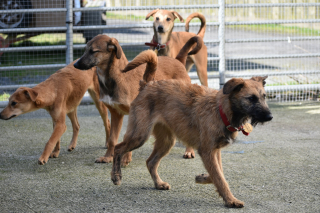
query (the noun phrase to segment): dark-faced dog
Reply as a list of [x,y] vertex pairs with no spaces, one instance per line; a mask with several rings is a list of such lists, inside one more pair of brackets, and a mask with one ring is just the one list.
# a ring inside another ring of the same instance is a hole
[[221,158],[221,149],[226,146],[232,143],[238,134],[238,130],[243,130],[242,126],[250,121],[253,126],[269,121],[273,118],[266,102],[266,93],[264,87],[266,77],[254,77],[248,80],[238,78],[234,78],[228,81],[224,86],[222,90],[215,90],[197,85],[174,80],[160,81],[152,81],[148,83],[141,84],[142,88],[140,93],[131,105],[127,130],[123,142],[116,146],[111,176],[114,184],[119,185],[121,182],[121,172],[120,163],[122,156],[126,153],[142,146],[153,132],[155,138],[154,149],[147,161],[147,167],[154,182],[156,188],[166,190],[170,189],[170,185],[166,182],[162,181],[157,172],[160,161],[170,150],[174,145],[177,137],[187,145],[196,148],[201,157],[205,167],[209,174],[207,175],[200,175],[196,177],[196,183],[213,183],[216,187],[219,194],[223,199],[227,207],[243,207],[244,203],[233,196],[225,179],[223,173]]

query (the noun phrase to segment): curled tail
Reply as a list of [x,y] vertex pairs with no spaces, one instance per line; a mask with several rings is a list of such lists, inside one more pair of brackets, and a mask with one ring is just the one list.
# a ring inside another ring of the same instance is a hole
[[205,16],[200,13],[196,12],[191,14],[190,14],[186,20],[185,24],[185,28],[186,32],[189,32],[189,22],[194,18],[199,18],[201,22],[201,26],[197,35],[201,37],[203,40],[206,28],[206,21]]
[[[195,37],[190,38],[180,51],[176,57],[176,59],[180,61],[183,65],[186,65],[186,60],[188,55],[193,55],[199,52],[202,47],[204,44],[202,38],[198,36],[193,36]],[[196,42],[196,46],[189,52],[188,52],[190,49]]]
[[155,52],[151,50],[147,50],[142,52],[138,55],[128,64],[127,65],[122,72],[127,72],[145,63],[147,63],[145,72],[143,77],[143,81],[140,81],[140,91],[146,84],[146,83],[153,80],[155,76],[155,73],[157,69],[158,62],[158,58]]

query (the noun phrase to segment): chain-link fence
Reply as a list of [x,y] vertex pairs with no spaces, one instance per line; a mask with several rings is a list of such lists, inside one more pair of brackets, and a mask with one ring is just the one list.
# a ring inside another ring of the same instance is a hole
[[[265,1],[255,0],[213,0],[209,1],[199,0],[153,0],[149,1],[137,0],[89,0],[85,1],[75,0],[0,0],[0,105],[5,105],[8,97],[15,89],[23,85],[30,87],[43,81],[54,72],[82,55],[86,42],[96,35],[104,33],[111,37],[118,39],[128,59],[132,59],[141,51],[150,48],[143,44],[150,41],[153,35],[152,18],[146,22],[145,17],[151,10],[159,8],[177,11],[184,18],[194,12],[200,12],[206,17],[207,25],[204,41],[208,49],[208,66],[209,86],[217,89],[231,77],[242,77],[247,78],[257,75],[268,75],[266,90],[269,95],[269,100],[284,101],[319,100],[320,48],[320,0],[269,0]],[[192,20],[190,31],[197,33],[200,26],[199,20]],[[184,24],[176,21],[174,31],[184,31]],[[199,83],[194,67],[189,74],[194,81]]]

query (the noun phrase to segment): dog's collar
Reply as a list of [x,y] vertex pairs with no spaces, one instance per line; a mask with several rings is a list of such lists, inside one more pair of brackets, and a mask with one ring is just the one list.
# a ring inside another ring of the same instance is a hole
[[163,49],[168,45],[169,41],[164,44],[157,43],[155,40],[154,35],[151,43],[145,43],[145,45],[154,47],[156,47],[154,48],[158,50]]
[[222,105],[219,105],[219,109],[220,115],[222,119],[224,124],[229,131],[231,132],[242,131],[243,134],[247,136],[250,134],[244,130],[243,126],[238,127],[238,128],[231,126],[231,125],[226,116],[224,112],[223,113]]

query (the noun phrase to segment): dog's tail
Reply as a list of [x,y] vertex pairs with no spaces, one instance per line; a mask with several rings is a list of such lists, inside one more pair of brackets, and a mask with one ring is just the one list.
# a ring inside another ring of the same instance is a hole
[[145,84],[148,82],[153,80],[155,75],[156,69],[157,71],[158,59],[157,54],[152,50],[147,50],[142,52],[131,61],[125,68],[122,72],[127,72],[145,63],[147,63],[145,72],[143,77],[143,81],[140,84],[144,82]]
[[206,21],[205,16],[200,13],[196,12],[191,14],[190,14],[186,20],[185,24],[185,28],[186,32],[189,32],[189,22],[194,18],[199,18],[201,22],[201,26],[197,35],[201,37],[203,40],[206,28]]
[[[176,59],[180,61],[185,67],[186,63],[186,60],[188,55],[193,55],[199,52],[199,51],[202,47],[204,44],[202,38],[198,36],[193,36],[195,37],[190,38],[180,51],[176,57]],[[196,46],[189,52],[188,52],[190,49],[196,42]]]

